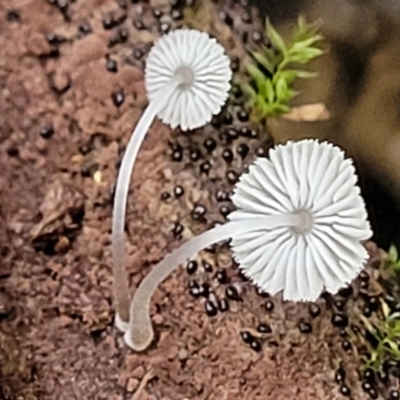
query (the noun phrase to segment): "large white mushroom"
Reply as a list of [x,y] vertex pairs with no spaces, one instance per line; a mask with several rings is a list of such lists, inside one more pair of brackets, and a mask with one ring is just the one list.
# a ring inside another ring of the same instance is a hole
[[269,159],[259,158],[249,168],[236,185],[232,200],[237,209],[229,215],[229,221],[190,240],[161,261],[141,283],[132,300],[129,329],[124,336],[126,342],[133,350],[142,351],[148,347],[154,336],[149,313],[151,296],[157,287],[177,266],[204,248],[217,242],[230,239],[233,255],[245,275],[264,291],[273,295],[282,291],[284,300],[301,301],[315,301],[324,289],[333,294],[353,280],[364,266],[369,256],[362,242],[372,237],[364,201],[361,196],[354,167],[350,159],[346,159],[343,151],[329,143],[312,140],[304,140],[277,146],[269,152]]
[[180,126],[182,130],[199,128],[209,122],[214,114],[218,114],[227,99],[232,75],[229,58],[225,55],[223,47],[205,33],[196,30],[182,29],[174,31],[160,38],[153,46],[148,56],[145,71],[145,83],[150,102],[138,123],[131,137],[122,160],[116,187],[113,213],[112,234],[114,286],[113,290],[116,310],[116,326],[122,331],[126,331],[128,325],[130,297],[127,276],[124,263],[124,229],[127,197],[131,175],[139,150],[146,134],[156,115],[164,122],[174,128]]

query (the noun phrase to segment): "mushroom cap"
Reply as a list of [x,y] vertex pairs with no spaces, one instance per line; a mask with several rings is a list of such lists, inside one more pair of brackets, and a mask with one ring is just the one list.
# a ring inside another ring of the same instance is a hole
[[150,101],[155,100],[163,88],[178,74],[183,74],[184,83],[175,88],[171,97],[157,115],[165,123],[169,124],[173,129],[180,125],[182,130],[194,129],[203,126],[210,121],[213,115],[218,114],[227,99],[232,75],[230,67],[230,61],[221,45],[214,39],[209,37],[207,33],[189,29],[182,29],[173,31],[157,40],[148,55],[145,71],[145,83]]
[[262,230],[247,232],[238,232],[234,234],[231,243],[233,254],[241,269],[260,289],[273,295],[283,290],[283,300],[302,301],[315,301],[324,289],[333,294],[353,280],[363,268],[368,258],[368,254],[362,242],[372,236],[364,201],[360,194],[355,169],[350,159],[346,159],[343,151],[329,143],[312,140],[305,140],[279,145],[271,150],[269,159],[259,158],[250,166],[247,174],[243,174],[235,188],[232,200],[237,208],[228,218],[233,221],[257,218],[268,215],[299,214],[302,222],[298,227],[284,227],[272,230],[267,226]]

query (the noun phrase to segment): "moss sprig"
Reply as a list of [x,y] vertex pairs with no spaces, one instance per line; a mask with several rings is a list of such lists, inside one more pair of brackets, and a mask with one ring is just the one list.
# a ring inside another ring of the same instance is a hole
[[271,45],[262,47],[261,51],[252,53],[252,62],[246,65],[250,80],[242,85],[242,89],[249,99],[248,105],[253,112],[253,116],[258,120],[268,117],[273,117],[290,112],[289,102],[298,94],[292,87],[293,82],[300,78],[311,78],[317,74],[300,69],[300,66],[306,64],[317,57],[323,54],[323,50],[316,46],[323,38],[318,32],[317,24],[308,24],[303,17],[300,17],[292,35],[291,41],[287,44],[268,19],[266,25],[266,33]]

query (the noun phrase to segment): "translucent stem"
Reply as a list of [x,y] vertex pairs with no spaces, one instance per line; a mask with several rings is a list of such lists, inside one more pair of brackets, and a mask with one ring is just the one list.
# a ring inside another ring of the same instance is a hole
[[126,331],[128,325],[129,315],[130,295],[129,291],[128,278],[125,267],[124,224],[125,226],[126,205],[132,171],[136,161],[138,153],[146,134],[158,112],[164,107],[173,92],[180,82],[179,77],[175,77],[160,91],[155,101],[150,102],[135,128],[132,134],[123,157],[116,186],[113,212],[112,229],[113,271],[114,284],[113,282],[113,290],[116,313],[116,325],[122,331]]
[[256,219],[252,219],[228,222],[224,224],[203,233],[187,242],[167,256],[144,278],[134,295],[131,305],[130,312],[129,328],[124,337],[126,344],[136,351],[143,351],[149,346],[153,339],[154,334],[150,318],[150,303],[152,295],[160,283],[164,280],[182,263],[203,249],[215,243],[226,240],[235,236],[235,234],[264,229],[269,230],[285,226],[299,226],[302,222],[301,216],[294,214],[287,214],[289,215],[267,216]]

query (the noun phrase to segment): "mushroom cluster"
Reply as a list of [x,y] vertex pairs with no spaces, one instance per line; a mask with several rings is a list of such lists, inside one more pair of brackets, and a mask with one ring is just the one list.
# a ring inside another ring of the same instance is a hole
[[219,113],[228,96],[232,74],[230,67],[230,61],[223,48],[214,38],[210,38],[207,33],[188,29],[180,29],[172,32],[160,38],[152,48],[148,56],[145,71],[145,82],[150,102],[134,130],[123,157],[116,186],[113,212],[112,235],[114,286],[113,290],[116,309],[116,326],[122,331],[126,331],[128,327],[130,297],[127,276],[124,263],[125,256],[124,245],[124,230],[127,198],[131,175],[139,150],[147,132],[156,116],[160,117],[162,121],[174,128],[180,126],[181,130],[186,130],[198,128],[211,121],[212,116]]
[[130,311],[129,328],[124,337],[126,343],[134,350],[143,351],[149,346],[154,336],[149,311],[151,297],[158,286],[176,267],[203,249],[217,242],[230,239],[233,255],[242,271],[263,291],[273,295],[282,291],[284,299],[295,301],[315,301],[324,290],[333,294],[353,280],[365,266],[369,254],[362,243],[372,236],[364,201],[361,196],[355,169],[350,159],[346,159],[343,151],[330,143],[313,140],[304,140],[277,146],[269,152],[269,159],[259,158],[249,167],[248,173],[243,174],[235,188],[232,200],[237,209],[230,214],[228,223],[218,226],[190,240],[162,260],[141,283],[133,298]]

